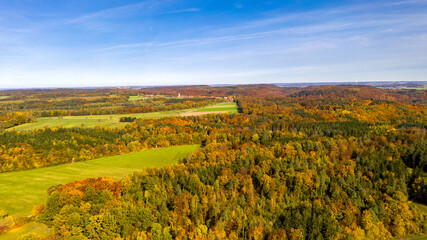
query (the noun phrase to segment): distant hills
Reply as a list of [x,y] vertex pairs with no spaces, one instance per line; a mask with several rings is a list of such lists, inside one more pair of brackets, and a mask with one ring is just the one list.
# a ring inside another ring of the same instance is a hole
[[[250,84],[208,84],[204,86],[217,87],[223,87],[241,85],[274,85],[282,87],[302,87],[313,86],[336,85],[367,85],[376,87],[380,88],[399,89],[427,89],[427,81],[380,81],[360,82],[356,82],[315,82],[293,83],[272,83],[256,84],[258,83]],[[174,87],[180,87],[195,86],[193,85],[188,85],[178,84],[176,85],[149,85],[145,86],[143,85],[139,86],[135,85],[131,86],[105,86],[71,87],[59,87],[23,88],[0,88],[0,90],[7,90],[30,89],[88,89],[111,88],[117,88],[124,89],[128,88],[135,89],[151,88]]]
[[274,85],[285,87],[303,87],[310,86],[331,85],[367,85],[376,87],[381,88],[405,89],[426,89],[427,87],[427,81],[374,81],[370,82],[324,82],[302,83],[279,83]]

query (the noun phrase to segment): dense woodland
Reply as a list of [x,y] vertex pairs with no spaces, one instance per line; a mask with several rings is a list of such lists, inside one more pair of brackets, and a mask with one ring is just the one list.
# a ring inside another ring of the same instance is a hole
[[[34,220],[44,223],[53,229],[54,235],[50,239],[386,239],[427,233],[427,216],[409,201],[427,204],[427,138],[426,91],[404,90],[386,90],[363,86],[331,86],[300,88],[281,88],[268,85],[208,88],[199,87],[151,89],[158,94],[182,94],[205,97],[234,96],[242,113],[139,120],[134,120],[124,129],[96,128],[42,129],[29,132],[1,132],[0,137],[0,171],[13,171],[83,160],[159,147],[197,143],[201,145],[200,151],[186,157],[177,165],[155,169],[146,169],[120,180],[103,177],[83,180],[52,187],[46,191],[49,197],[45,205],[35,207],[32,214]],[[30,234],[29,239],[38,238]]]

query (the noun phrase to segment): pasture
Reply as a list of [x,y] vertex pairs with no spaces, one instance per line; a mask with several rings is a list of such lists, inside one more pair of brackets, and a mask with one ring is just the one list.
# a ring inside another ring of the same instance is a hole
[[119,179],[143,168],[150,168],[176,164],[179,159],[192,152],[198,151],[198,145],[181,146],[156,149],[97,159],[71,164],[66,164],[55,166],[16,172],[4,173],[0,173],[0,209],[4,210],[11,215],[17,214],[23,216],[29,215],[34,205],[39,205],[44,204],[47,198],[46,190],[51,186],[91,177],[107,176]]
[[237,113],[237,104],[234,102],[224,102],[226,103],[222,103],[210,106],[195,110],[195,111],[192,112],[224,112],[226,111],[231,113],[233,112]]
[[93,127],[100,126],[98,127],[122,128],[129,123],[123,122],[119,122],[120,117],[132,117],[145,119],[154,118],[159,118],[164,117],[175,116],[189,111],[192,109],[186,109],[184,110],[179,110],[156,112],[145,113],[127,114],[105,115],[74,116],[52,117],[38,118],[37,122],[24,124],[14,127],[7,129],[8,130],[24,131],[45,128],[70,127]]
[[145,113],[125,114],[101,115],[75,116],[51,117],[37,118],[36,122],[24,124],[7,129],[9,131],[29,131],[42,128],[75,127],[93,127],[100,126],[98,127],[122,128],[129,123],[119,121],[121,117],[132,117],[144,119],[157,118],[175,116],[184,116],[189,115],[186,113],[200,113],[195,115],[199,115],[205,113],[221,113],[225,112],[232,113],[237,113],[237,105],[233,102],[225,102],[198,109],[190,109],[167,111]]

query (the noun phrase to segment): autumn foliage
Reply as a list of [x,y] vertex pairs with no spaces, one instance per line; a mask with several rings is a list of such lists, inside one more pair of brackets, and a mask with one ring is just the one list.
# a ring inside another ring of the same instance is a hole
[[[399,96],[400,93],[367,87],[317,87],[302,89],[277,89],[268,85],[262,85],[272,96],[266,97],[247,86],[217,88],[220,92],[236,93],[235,98],[242,113],[140,120],[135,120],[122,130],[106,129],[58,129],[50,135],[46,129],[27,133],[9,133],[2,136],[11,139],[2,154],[3,159],[15,158],[36,152],[57,155],[87,159],[98,156],[139,150],[154,147],[197,143],[201,145],[200,150],[182,159],[178,165],[139,171],[119,181],[103,178],[84,180],[50,188],[44,212],[38,220],[53,228],[56,237],[67,239],[337,239],[386,239],[427,233],[427,217],[411,201],[426,203],[427,171],[426,107],[420,101],[411,102],[411,94],[424,95],[424,91]],[[210,90],[193,87],[186,89],[188,95]],[[44,135],[44,145],[36,145],[37,141],[25,141]],[[72,140],[76,149],[67,153],[66,149],[71,149]],[[158,87],[158,91],[178,91]],[[364,91],[377,93],[374,97]],[[30,149],[24,154],[25,147]]]

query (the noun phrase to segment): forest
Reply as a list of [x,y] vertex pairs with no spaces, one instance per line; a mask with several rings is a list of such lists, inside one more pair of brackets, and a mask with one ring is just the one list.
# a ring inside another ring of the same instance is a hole
[[[272,85],[243,85],[218,87],[196,86],[137,89],[25,90],[5,91],[0,94],[9,97],[0,101],[3,126],[19,125],[45,115],[98,114],[105,112],[125,113],[134,109],[160,111],[176,108],[193,108],[231,99],[238,104],[239,114],[211,114],[196,116],[177,116],[154,119],[122,118],[128,125],[123,129],[104,127],[43,128],[30,131],[0,131],[0,172],[11,172],[69,163],[162,147],[199,144],[199,150],[181,159],[179,164],[158,168],[143,169],[121,179],[98,176],[53,186],[46,190],[48,201],[35,206],[29,217],[15,217],[16,226],[29,222],[43,223],[53,231],[48,237],[32,233],[25,234],[20,239],[386,239],[427,235],[427,214],[418,208],[416,204],[427,204],[427,139],[426,90],[383,89],[367,86],[314,86],[302,88],[289,88]],[[1,216],[0,234],[11,230],[10,217],[5,211]],[[158,97],[128,101],[129,97],[151,95]],[[174,98],[178,93],[189,98],[185,100]]]

